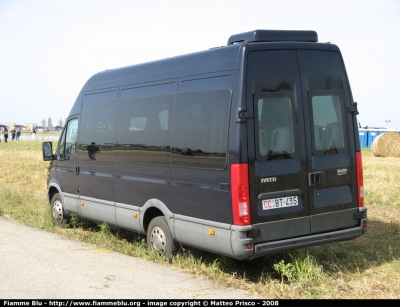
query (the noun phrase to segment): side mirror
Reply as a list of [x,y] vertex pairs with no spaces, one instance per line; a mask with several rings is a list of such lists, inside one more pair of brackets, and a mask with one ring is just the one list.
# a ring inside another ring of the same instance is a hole
[[52,142],[43,142],[42,145],[43,160],[46,161],[50,161],[54,160],[52,145]]

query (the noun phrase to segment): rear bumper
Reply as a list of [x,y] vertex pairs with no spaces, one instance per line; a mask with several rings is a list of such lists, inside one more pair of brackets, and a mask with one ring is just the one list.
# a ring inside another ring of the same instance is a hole
[[349,229],[330,232],[326,233],[311,235],[283,240],[273,242],[263,243],[255,245],[254,250],[254,254],[250,259],[261,257],[265,255],[301,248],[333,242],[349,240],[355,239],[365,233],[366,227],[367,219],[361,221],[361,226]]
[[[367,229],[367,207],[359,207],[346,212],[345,216],[350,215],[351,220],[355,222],[353,227],[347,228],[343,226],[341,230],[327,231],[322,231],[318,233],[311,234],[308,232],[303,232],[303,234],[288,236],[284,239],[280,239],[279,235],[282,235],[282,227],[289,227],[285,224],[281,225],[271,224],[268,230],[274,229],[278,235],[274,236],[278,237],[269,241],[261,241],[260,230],[271,234],[271,232],[263,230],[263,225],[235,226],[231,225],[231,232],[232,255],[230,256],[240,260],[247,259],[253,259],[267,255],[296,249],[329,243],[354,239],[364,234]],[[309,223],[309,219],[296,221],[292,218],[289,222],[293,229],[296,229],[296,225],[303,225],[300,223]],[[291,235],[288,231],[285,235]]]

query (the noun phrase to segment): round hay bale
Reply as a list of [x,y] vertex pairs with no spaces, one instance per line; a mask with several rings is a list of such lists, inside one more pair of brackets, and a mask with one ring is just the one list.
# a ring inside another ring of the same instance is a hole
[[400,135],[396,132],[387,132],[385,133],[377,136],[374,140],[371,146],[371,149],[374,155],[378,157],[400,157]]
[[384,134],[381,134],[374,138],[373,143],[372,141],[371,149],[373,153],[376,157],[381,157],[378,146],[379,138]]

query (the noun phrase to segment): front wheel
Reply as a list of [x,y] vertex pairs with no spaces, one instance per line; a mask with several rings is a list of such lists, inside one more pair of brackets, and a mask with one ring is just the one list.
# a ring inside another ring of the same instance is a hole
[[65,212],[60,194],[56,193],[52,198],[50,206],[52,219],[55,225],[63,228],[68,224],[69,220],[69,215]]
[[177,246],[176,242],[172,236],[168,225],[166,220],[164,216],[158,216],[151,220],[148,228],[147,235],[147,242],[149,250],[153,250],[161,255],[164,255],[168,259],[175,254],[176,246]]

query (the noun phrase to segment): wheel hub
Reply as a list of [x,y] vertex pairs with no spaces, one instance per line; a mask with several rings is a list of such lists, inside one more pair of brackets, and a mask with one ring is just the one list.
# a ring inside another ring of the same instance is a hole
[[161,228],[157,227],[154,227],[152,231],[151,238],[151,244],[154,250],[160,252],[165,252],[165,243],[166,245],[165,239],[165,235]]
[[63,210],[61,202],[57,201],[53,203],[52,213],[54,221],[58,224],[61,224],[63,220]]

